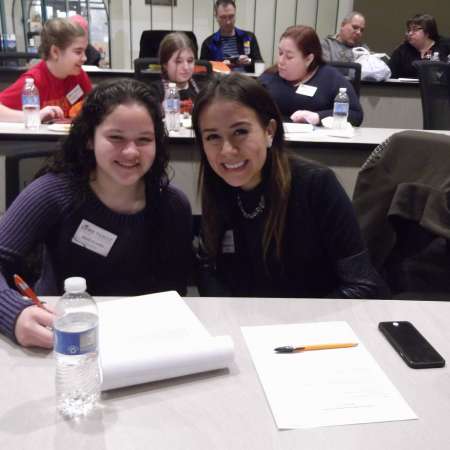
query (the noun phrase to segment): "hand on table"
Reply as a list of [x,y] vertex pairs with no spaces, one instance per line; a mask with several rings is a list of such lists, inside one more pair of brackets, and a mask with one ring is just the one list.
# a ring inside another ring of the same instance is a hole
[[318,125],[320,121],[320,118],[318,114],[312,111],[304,110],[296,110],[290,117],[293,122],[300,123],[309,123],[313,125]]
[[238,65],[250,65],[251,63],[251,59],[246,55],[239,55],[239,60],[237,62]]
[[62,109],[58,106],[46,106],[40,110],[40,114],[41,122],[43,123],[51,121],[56,119],[60,119],[64,118],[64,113]]
[[18,342],[25,347],[41,347],[51,349],[53,346],[53,332],[49,328],[53,326],[54,316],[52,309],[46,305],[46,309],[35,305],[26,308],[21,312],[17,320],[15,328],[15,335]]

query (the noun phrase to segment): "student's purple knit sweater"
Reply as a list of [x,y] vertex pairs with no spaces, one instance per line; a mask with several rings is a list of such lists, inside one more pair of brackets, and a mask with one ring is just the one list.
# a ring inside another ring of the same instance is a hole
[[[39,243],[43,243],[43,259],[41,275],[34,288],[39,295],[62,295],[64,278],[72,276],[81,276],[86,278],[89,292],[93,295],[138,295],[172,289],[185,293],[191,262],[191,210],[187,198],[177,189],[169,187],[156,199],[147,199],[148,208],[135,214],[119,214],[106,207],[90,189],[82,202],[75,195],[75,188],[64,175],[46,174],[36,180],[24,189],[0,220],[0,332],[15,340],[14,327],[19,313],[31,303],[25,300],[12,287],[11,275],[20,272],[24,259]],[[72,241],[83,219],[117,237],[106,257]]]

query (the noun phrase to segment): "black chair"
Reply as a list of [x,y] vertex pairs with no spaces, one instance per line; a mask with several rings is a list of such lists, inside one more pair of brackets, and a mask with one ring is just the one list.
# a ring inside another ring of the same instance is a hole
[[[140,43],[140,47],[139,58],[158,57],[158,52],[160,43],[164,37],[168,34],[178,30],[146,30],[142,32]],[[194,45],[195,53],[194,55],[197,59],[198,51],[198,45],[197,40],[195,34],[191,31],[187,31],[179,30],[184,33],[190,38]]]
[[[149,84],[160,79],[161,75],[161,66],[157,57],[151,57],[147,58],[139,58],[134,61],[134,77],[140,81]],[[201,84],[211,76],[212,72],[212,67],[210,61],[200,60],[196,60],[194,70],[193,78]]]
[[423,118],[423,128],[430,130],[450,130],[450,63],[434,61],[416,61],[412,64],[417,68],[420,84]]
[[333,61],[326,64],[334,67],[338,70],[351,82],[359,99],[360,93],[361,71],[361,64],[353,62],[347,62]]
[[41,57],[38,53],[20,52],[0,52],[0,66],[15,66],[22,67],[26,66],[27,62]]

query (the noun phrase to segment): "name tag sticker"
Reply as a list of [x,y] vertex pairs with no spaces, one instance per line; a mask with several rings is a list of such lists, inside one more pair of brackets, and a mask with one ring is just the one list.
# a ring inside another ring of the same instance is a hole
[[300,84],[296,91],[297,94],[306,96],[311,97],[313,97],[315,94],[317,90],[317,87],[315,86],[308,85],[304,84]]
[[222,242],[222,253],[224,254],[228,254],[235,253],[235,249],[234,236],[233,230],[227,230],[224,235]]
[[79,84],[75,86],[66,96],[67,99],[71,105],[75,104],[83,95],[84,93],[82,89]]
[[106,257],[109,253],[118,235],[116,235],[84,219],[83,219],[80,224],[73,237],[72,242],[93,252]]

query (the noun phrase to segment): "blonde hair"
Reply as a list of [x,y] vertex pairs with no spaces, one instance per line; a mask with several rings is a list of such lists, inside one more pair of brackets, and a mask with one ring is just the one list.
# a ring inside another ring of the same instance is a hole
[[70,20],[62,18],[57,18],[46,21],[41,32],[41,43],[39,49],[40,54],[44,60],[49,60],[52,44],[62,50],[64,50],[71,45],[76,38],[86,36],[85,32],[79,24],[71,22]]

